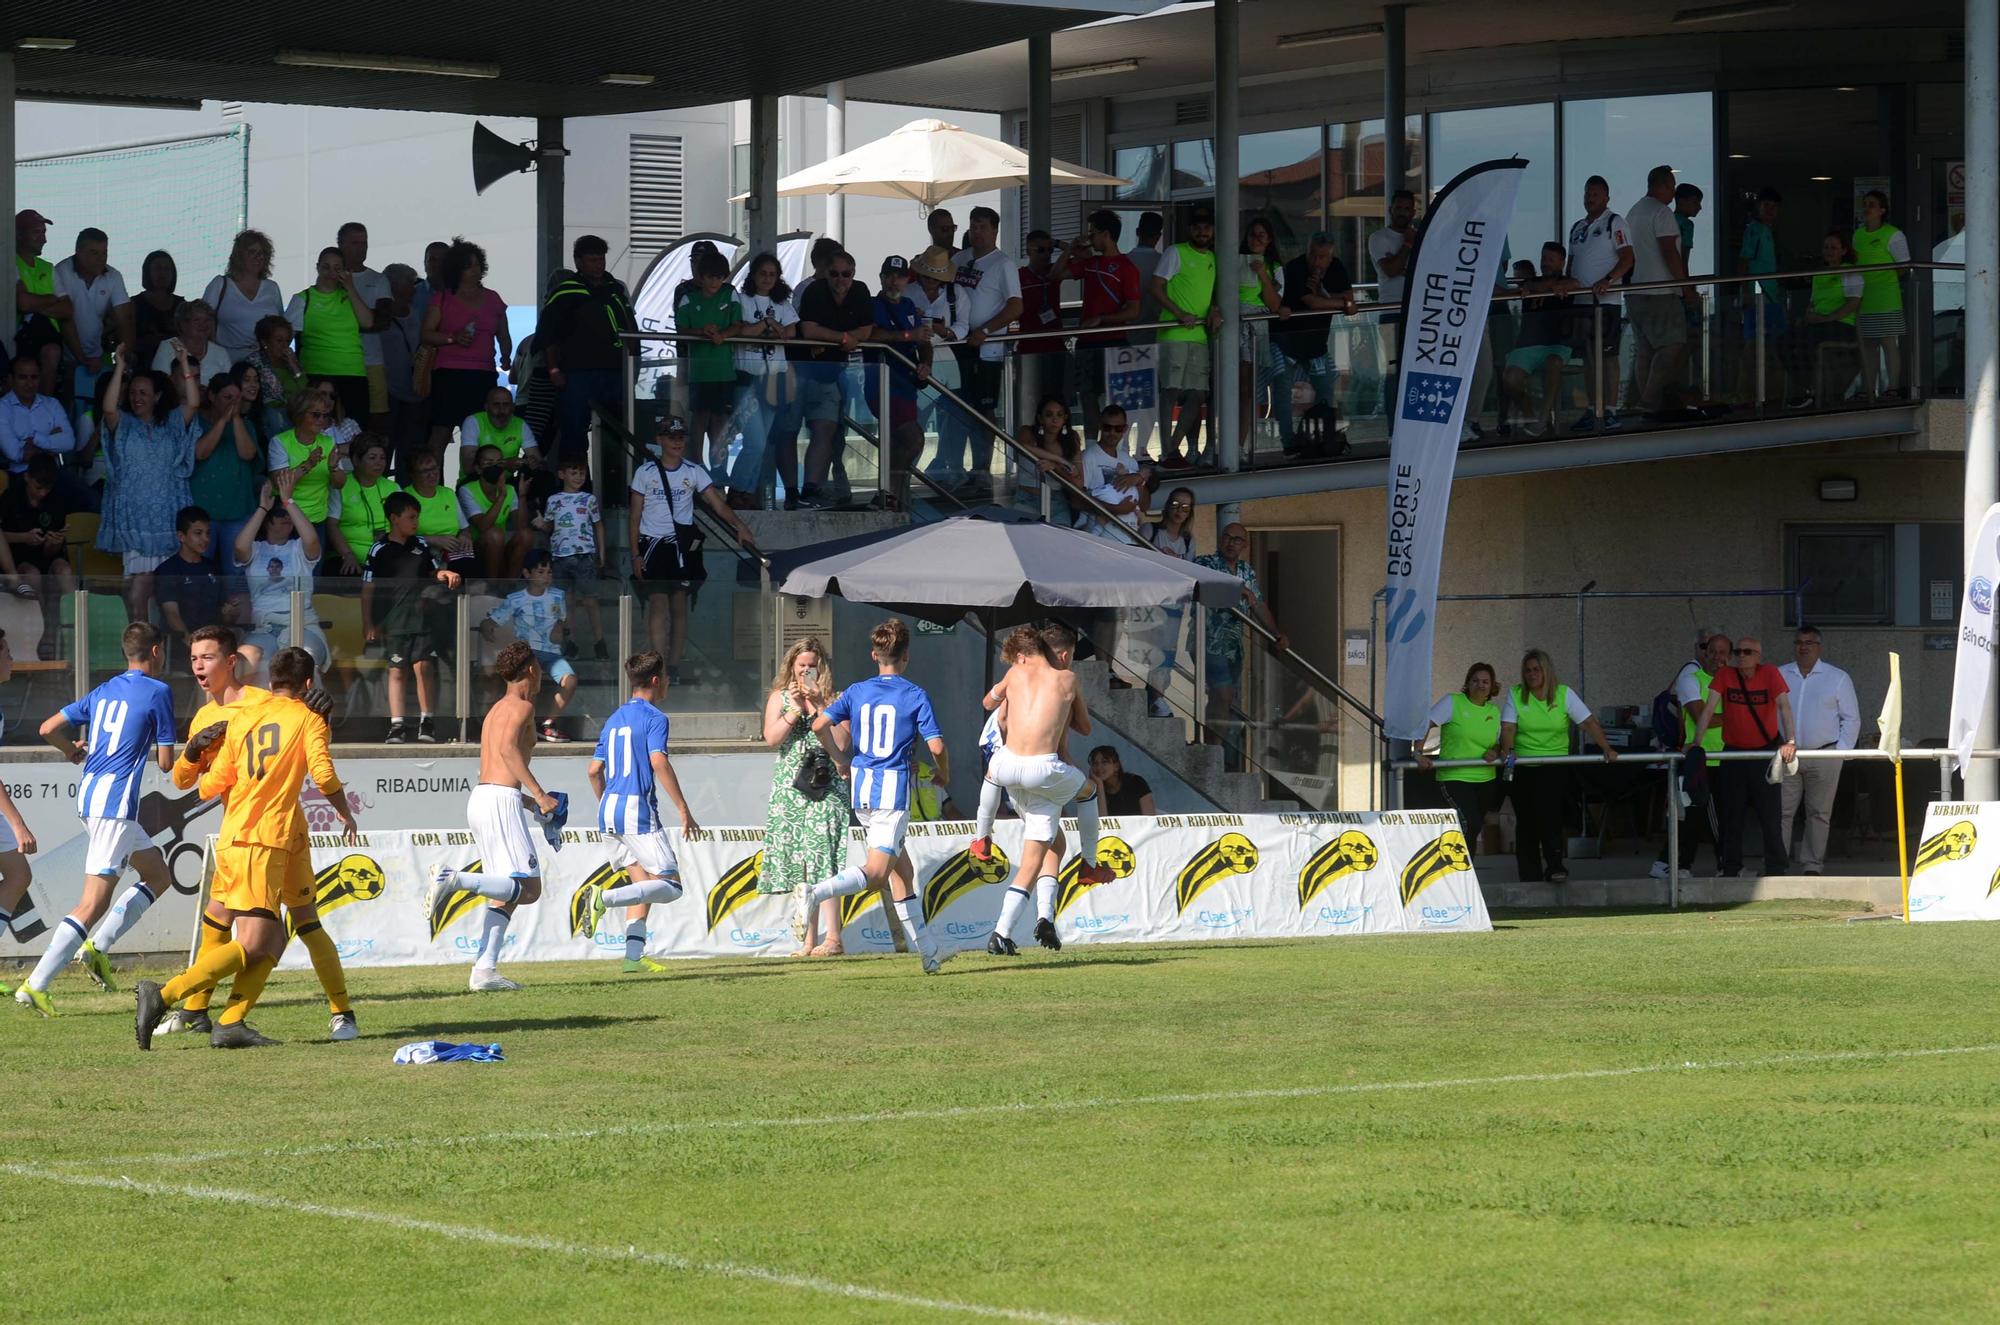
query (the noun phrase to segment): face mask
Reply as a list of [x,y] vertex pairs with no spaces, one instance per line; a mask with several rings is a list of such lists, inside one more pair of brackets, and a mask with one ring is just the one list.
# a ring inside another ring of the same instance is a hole
[[488,465],[482,467],[479,472],[481,479],[488,483],[494,483],[499,481],[503,472],[502,467],[498,465]]

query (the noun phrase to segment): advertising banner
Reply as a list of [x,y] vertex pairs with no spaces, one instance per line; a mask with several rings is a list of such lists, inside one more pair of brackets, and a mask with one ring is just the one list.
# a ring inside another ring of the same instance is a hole
[[1485,162],[1463,171],[1434,199],[1420,227],[1404,293],[1398,387],[1392,426],[1386,531],[1385,698],[1383,711],[1387,736],[1414,740],[1424,736],[1433,695],[1431,681],[1438,585],[1455,459],[1471,398],[1471,385],[1481,353],[1490,304],[1525,161],[1518,158]]
[[1989,507],[1968,550],[1968,563],[1961,605],[1947,743],[1956,752],[1961,770],[1968,763],[1981,723],[1993,703],[1993,661],[1996,642],[1994,621],[1995,587],[2000,584],[2000,503]]
[[1912,864],[1909,887],[1909,919],[1913,921],[2000,920],[2000,803],[1933,803],[1928,807],[1924,827]]
[[[1065,945],[1402,932],[1484,931],[1492,928],[1455,815],[1442,811],[1253,816],[1193,815],[1104,819],[1099,857],[1118,877],[1099,886],[1078,882],[1078,858],[1067,859],[1060,875],[1056,925]],[[477,954],[479,897],[460,892],[441,899],[435,914],[424,913],[424,881],[438,864],[477,869],[477,846],[465,831],[371,832],[355,847],[330,834],[312,839],[320,913],[348,965],[470,964]],[[762,829],[722,828],[672,834],[686,891],[680,901],[650,909],[648,952],[657,957],[784,956],[793,951],[800,897],[757,892]],[[995,923],[1021,841],[1018,820],[996,825],[994,860],[983,865],[968,856],[969,822],[912,824],[908,839],[927,925],[946,951],[982,949]],[[544,890],[540,902],[520,908],[506,938],[505,962],[622,957],[626,915],[613,909],[595,932],[588,932],[587,885],[622,882],[595,831],[569,831],[560,850],[543,852]],[[879,893],[846,898],[843,916],[848,951],[889,952],[894,945]],[[294,945],[281,965],[305,970],[307,955]],[[1014,939],[1029,944],[1035,917],[1028,914]],[[861,858],[859,832],[851,836],[850,860]]]

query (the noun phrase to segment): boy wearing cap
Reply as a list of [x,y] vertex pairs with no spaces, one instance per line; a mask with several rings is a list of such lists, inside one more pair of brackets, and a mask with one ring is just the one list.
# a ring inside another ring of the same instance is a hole
[[[897,355],[869,351],[870,361],[889,361],[890,397],[887,414],[893,499],[898,509],[907,505],[910,468],[921,454],[925,439],[918,417],[917,398],[921,385],[929,382],[932,353],[930,323],[917,303],[905,293],[909,278],[909,263],[900,255],[891,255],[882,262],[879,291],[872,299],[876,332],[871,343],[896,345]],[[867,373],[864,387],[871,410],[879,420],[885,417],[880,399],[880,371]]]
[[637,468],[630,485],[629,526],[633,531],[632,578],[647,602],[647,625],[652,646],[668,659],[670,681],[680,685],[679,664],[685,652],[688,611],[692,595],[706,575],[701,552],[702,535],[695,524],[695,502],[702,501],[734,534],[741,547],[755,548],[755,539],[714,486],[708,470],[685,456],[689,430],[681,418],[670,416],[662,419],[652,461]]

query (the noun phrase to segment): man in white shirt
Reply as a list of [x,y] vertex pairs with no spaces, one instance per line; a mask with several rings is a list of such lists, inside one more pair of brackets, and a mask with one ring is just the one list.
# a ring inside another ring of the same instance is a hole
[[[1823,660],[1823,647],[1819,629],[1803,625],[1794,634],[1794,660],[1778,669],[1788,685],[1797,724],[1798,749],[1854,750],[1861,727],[1861,716],[1851,677],[1845,671]],[[1781,828],[1788,845],[1801,804],[1806,812],[1802,842],[1793,858],[1808,877],[1822,874],[1832,806],[1835,800],[1842,763],[1835,760],[1799,760],[1799,775],[1781,782]]]
[[[1619,426],[1615,407],[1608,410],[1602,396],[1607,386],[1615,399],[1619,378],[1620,300],[1617,288],[1634,265],[1635,254],[1624,218],[1608,209],[1609,184],[1602,176],[1592,175],[1584,185],[1585,215],[1572,226],[1568,238],[1568,275],[1559,292],[1573,296],[1570,303],[1578,307],[1574,351],[1585,363],[1585,375],[1590,391],[1590,409],[1574,424],[1573,431],[1593,431],[1601,418],[1606,429]],[[1601,317],[1602,341],[1592,345],[1593,328]]]
[[132,337],[130,296],[121,273],[108,265],[108,236],[94,227],[79,231],[73,255],[54,264],[55,293],[70,299],[73,315],[62,323],[65,360],[72,374],[73,415],[78,436],[86,436],[98,377],[103,371],[108,350]]
[[[953,257],[959,301],[964,305],[968,329],[962,346],[955,347],[961,374],[961,393],[968,404],[987,418],[998,421],[1006,342],[989,342],[988,336],[1003,332],[1021,315],[1022,305],[1017,261],[997,246],[999,215],[994,209],[982,206],[971,209],[966,230],[968,246]],[[970,444],[971,468],[964,490],[973,497],[991,496],[992,436],[985,428],[958,428],[962,439],[954,439],[948,449],[955,463],[965,442]],[[941,452],[948,446],[941,440]]]
[[[1101,412],[1095,440],[1082,451],[1082,484],[1088,495],[1115,514],[1119,523],[1136,532],[1143,511],[1148,507],[1153,477],[1152,467],[1138,465],[1125,445],[1129,421],[1124,407],[1109,402]],[[1113,522],[1089,512],[1079,526],[1102,537],[1130,546],[1132,541],[1114,528]]]
[[390,403],[384,355],[383,332],[394,318],[392,290],[386,276],[365,266],[369,245],[367,227],[358,221],[348,221],[338,229],[336,240],[345,270],[352,276],[355,289],[362,302],[373,311],[375,331],[363,328],[361,338],[369,392],[368,430],[379,433],[386,433]]
[[[1416,200],[1412,190],[1396,190],[1391,200],[1387,225],[1368,236],[1367,250],[1377,278],[1378,298],[1383,303],[1399,303],[1404,296],[1406,271],[1415,237]],[[1383,314],[1380,320],[1385,360],[1391,364],[1397,363],[1397,339],[1400,327],[1400,314]]]
[[[1680,290],[1638,291],[1627,295],[1626,307],[1635,335],[1634,373],[1637,392],[1634,406],[1643,414],[1656,415],[1667,406],[1666,391],[1679,382],[1686,353],[1687,323],[1682,304],[1696,299],[1691,286]],[[1626,213],[1633,253],[1632,280],[1637,283],[1679,280],[1686,276],[1674,199],[1677,183],[1673,168],[1662,164],[1648,172],[1647,193]]]
[[0,451],[9,470],[17,476],[26,470],[28,460],[38,453],[66,454],[76,450],[76,435],[57,398],[40,393],[40,357],[31,353],[20,353],[12,360],[9,384],[11,388],[0,400]]

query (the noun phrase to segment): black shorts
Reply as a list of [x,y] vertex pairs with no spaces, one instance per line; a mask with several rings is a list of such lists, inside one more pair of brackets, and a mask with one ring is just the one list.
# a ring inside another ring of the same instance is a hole
[[485,370],[438,368],[433,371],[430,401],[430,421],[433,427],[456,427],[469,417],[484,410],[487,394],[498,382],[497,371]]
[[[1602,354],[1608,365],[1607,380],[1614,380],[1619,370],[1617,365],[1622,333],[1622,308],[1604,304],[1602,315]],[[1590,372],[1591,342],[1596,316],[1591,306],[1580,306],[1571,311],[1574,321],[1571,335],[1570,346],[1576,357],[1584,362],[1586,375]]]
[[699,535],[693,526],[677,526],[676,536],[647,539],[642,542],[642,556],[639,586],[641,594],[695,590],[707,577]]
[[731,382],[690,382],[689,387],[689,407],[691,412],[701,413],[730,414],[735,407],[736,383]]
[[432,634],[428,630],[410,634],[392,635],[387,638],[386,660],[392,668],[403,668],[419,662],[438,660],[441,656]]
[[[61,332],[57,322],[43,315],[30,313],[23,316],[18,325],[15,340],[15,353],[27,355],[37,354],[45,346],[62,344]],[[54,383],[45,384],[44,394],[55,395]]]

